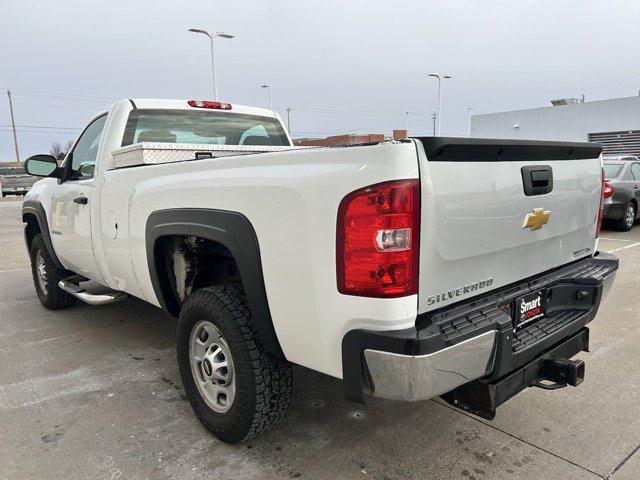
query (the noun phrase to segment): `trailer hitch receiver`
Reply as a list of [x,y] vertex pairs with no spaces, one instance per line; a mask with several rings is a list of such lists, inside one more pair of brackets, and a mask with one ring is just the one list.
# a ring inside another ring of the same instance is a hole
[[580,360],[570,360],[571,357],[582,351],[589,351],[589,330],[583,327],[580,331],[562,341],[519,368],[497,379],[489,380],[481,379],[467,383],[442,396],[443,399],[454,406],[486,419],[492,420],[495,416],[497,407],[524,389],[534,386],[548,390],[552,390],[569,386],[577,386],[583,381],[585,372],[585,363]]
[[585,363],[581,360],[573,360],[562,358],[548,358],[543,361],[542,376],[546,379],[558,385],[566,385],[577,386],[583,382],[585,373]]

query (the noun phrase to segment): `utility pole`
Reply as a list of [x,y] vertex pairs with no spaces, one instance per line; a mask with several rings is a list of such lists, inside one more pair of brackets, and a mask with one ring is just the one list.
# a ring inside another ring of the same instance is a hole
[[10,114],[12,126],[15,153],[16,157],[16,161],[19,165],[20,159],[17,139],[15,121],[13,108],[12,101],[11,92],[7,88],[7,93],[9,102]]
[[292,109],[291,105],[286,108],[287,116],[287,129],[289,133],[290,134],[291,134],[290,117],[290,113]]
[[433,136],[436,136],[436,121],[438,117],[438,114],[434,112],[434,113],[431,114],[431,118],[433,123]]

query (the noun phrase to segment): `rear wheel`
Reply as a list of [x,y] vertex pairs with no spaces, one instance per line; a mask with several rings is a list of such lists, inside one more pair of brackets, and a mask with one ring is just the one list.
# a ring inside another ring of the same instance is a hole
[[58,286],[58,282],[62,279],[71,275],[70,271],[58,268],[53,261],[45,245],[41,234],[37,234],[32,241],[30,250],[31,258],[32,274],[37,295],[42,305],[48,309],[54,310],[72,306],[75,302],[75,297],[63,290]]
[[289,408],[292,394],[292,368],[290,363],[274,358],[265,351],[260,342],[241,285],[233,283],[222,286],[207,287],[192,293],[183,305],[178,322],[177,341],[178,362],[185,392],[196,415],[203,425],[224,442],[235,443],[252,437],[269,428],[280,420]]
[[636,216],[636,206],[632,203],[628,203],[625,209],[624,213],[621,219],[616,222],[616,226],[618,230],[623,231],[627,231],[631,230],[634,224]]

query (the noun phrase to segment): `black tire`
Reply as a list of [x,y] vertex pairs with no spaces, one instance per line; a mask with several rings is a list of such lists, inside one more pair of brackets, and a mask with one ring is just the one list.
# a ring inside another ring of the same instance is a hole
[[[636,206],[632,203],[628,203],[625,208],[622,218],[615,222],[615,226],[617,230],[622,231],[630,231],[634,224],[636,216]],[[629,213],[631,209],[632,213]]]
[[[241,284],[233,283],[220,286],[208,287],[193,292],[182,306],[177,326],[177,356],[182,383],[189,401],[199,421],[219,439],[228,443],[235,443],[251,438],[268,429],[283,418],[290,405],[293,386],[292,366],[289,362],[275,358],[265,351],[258,337]],[[217,412],[209,406],[197,387],[190,361],[190,345],[192,331],[203,321],[210,322],[218,329],[232,356],[235,385],[235,397],[225,413]]]
[[[51,310],[55,310],[68,307],[74,304],[76,300],[72,295],[59,288],[58,283],[60,280],[74,274],[67,270],[58,268],[54,263],[45,245],[41,234],[37,234],[32,241],[30,251],[32,274],[36,292],[41,304],[46,308]],[[41,255],[46,273],[46,292],[40,285],[38,271],[37,259],[39,254]]]

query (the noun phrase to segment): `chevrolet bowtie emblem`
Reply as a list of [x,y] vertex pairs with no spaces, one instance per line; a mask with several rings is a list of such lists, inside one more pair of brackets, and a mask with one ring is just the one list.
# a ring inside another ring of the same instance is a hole
[[533,209],[533,213],[529,213],[525,218],[524,223],[522,228],[531,228],[531,230],[537,230],[542,228],[542,226],[548,223],[550,215],[550,211],[546,211],[541,208]]

